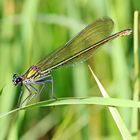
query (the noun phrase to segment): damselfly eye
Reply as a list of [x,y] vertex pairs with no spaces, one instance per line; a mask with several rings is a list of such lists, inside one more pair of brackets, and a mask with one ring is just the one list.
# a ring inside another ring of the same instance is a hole
[[12,80],[14,85],[16,85],[21,82],[22,82],[22,78],[16,74],[13,75],[13,80]]

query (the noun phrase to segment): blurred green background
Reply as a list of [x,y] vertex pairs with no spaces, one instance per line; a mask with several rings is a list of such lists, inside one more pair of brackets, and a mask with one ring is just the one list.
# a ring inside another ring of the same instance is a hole
[[[113,33],[127,28],[133,28],[133,18],[134,10],[138,10],[140,3],[138,0],[87,0],[35,0],[1,0],[0,3],[0,94],[0,112],[2,113],[16,108],[19,95],[19,88],[14,86],[12,83],[12,77],[14,73],[22,74],[33,64],[34,64],[54,50],[62,46],[82,29],[87,25],[99,18],[106,16],[112,18],[115,24]],[[21,111],[16,114],[6,117],[0,120],[0,140],[8,139],[9,140],[29,140],[48,140],[52,139],[59,140],[91,140],[95,139],[98,140],[105,139],[109,140],[122,139],[121,135],[107,108],[103,106],[87,105],[71,105],[67,106],[60,106],[40,108],[30,109],[25,111]],[[95,82],[92,77],[87,65],[89,63],[110,95],[112,97],[128,99],[132,99],[133,87],[133,40],[132,35],[126,37],[117,39],[109,43],[99,50],[96,53],[91,59],[84,63],[56,70],[52,73],[54,80],[54,90],[56,98],[63,97],[79,97],[102,96]],[[121,114],[127,127],[131,128],[131,109],[119,108]],[[50,89],[50,85],[47,85],[45,93],[41,94],[40,99],[36,99],[31,102],[33,102],[45,100],[49,98],[51,93]],[[25,96],[29,93],[25,92]]]

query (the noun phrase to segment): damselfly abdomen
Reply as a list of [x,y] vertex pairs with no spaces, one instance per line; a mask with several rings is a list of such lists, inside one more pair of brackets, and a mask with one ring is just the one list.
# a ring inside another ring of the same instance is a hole
[[[61,66],[63,66],[87,60],[95,51],[95,50],[99,48],[106,43],[118,37],[129,35],[132,31],[131,29],[127,29],[111,35],[109,34],[112,32],[113,26],[113,22],[110,18],[106,17],[104,17],[94,22],[86,27],[77,35],[71,40],[64,45],[65,46],[55,51],[49,55],[44,59],[40,61],[36,64],[30,67],[24,74],[20,76],[14,73],[13,80],[14,85],[20,85],[21,91],[20,89],[20,94],[18,102],[18,105],[20,103],[20,106],[27,100],[27,104],[35,95],[40,95],[46,83],[51,82],[52,88],[52,97],[53,95],[53,80],[51,75],[51,71]],[[29,96],[26,97],[21,103],[20,102],[22,96],[22,88],[24,84],[25,88],[29,91]],[[41,89],[39,90],[34,86],[35,84],[40,85],[41,85]]]

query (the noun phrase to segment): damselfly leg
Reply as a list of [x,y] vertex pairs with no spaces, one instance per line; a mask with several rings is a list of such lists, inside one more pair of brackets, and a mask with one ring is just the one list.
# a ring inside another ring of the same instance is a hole
[[[53,77],[51,75],[47,76],[51,78],[49,79],[45,79],[44,81],[44,79],[32,82],[33,83],[28,84],[24,84],[25,86],[25,87],[29,93],[29,95],[21,102],[20,106],[21,107],[26,101],[27,103],[28,104],[37,94],[39,96],[42,92],[44,88],[47,83],[51,83],[51,94],[52,98],[56,98],[54,96],[53,81]],[[22,86],[21,89],[21,93],[19,97],[18,105],[18,107],[21,100],[22,96]],[[39,91],[34,85],[42,85]]]
[[[25,85],[25,88],[28,90],[29,94],[25,99],[21,102],[19,107],[21,107],[26,101],[27,100],[32,96],[32,90],[31,92],[30,87],[29,89],[27,85]],[[21,99],[20,98],[20,100],[21,100]]]
[[17,107],[20,107],[20,104],[23,93],[23,85],[20,84],[20,94],[18,100]]

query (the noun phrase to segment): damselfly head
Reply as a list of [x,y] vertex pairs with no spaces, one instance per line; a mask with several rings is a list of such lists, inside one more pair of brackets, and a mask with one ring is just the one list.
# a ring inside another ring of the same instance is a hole
[[22,82],[22,79],[19,75],[15,74],[13,76],[13,80],[12,80],[14,85],[16,85]]

